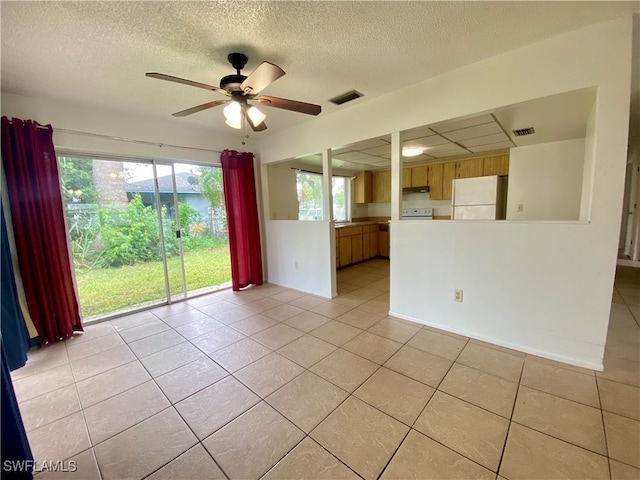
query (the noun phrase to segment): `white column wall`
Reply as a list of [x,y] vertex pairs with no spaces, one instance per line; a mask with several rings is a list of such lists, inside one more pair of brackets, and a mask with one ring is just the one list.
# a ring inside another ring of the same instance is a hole
[[[267,163],[411,128],[578,89],[598,86],[598,96],[584,156],[594,158],[584,185],[591,186],[582,201],[590,204],[584,222],[398,222],[391,224],[391,310],[395,315],[573,364],[601,369],[615,269],[626,156],[631,66],[632,17],[628,16],[554,37],[460,68],[413,86],[342,110],[259,141],[262,162]],[[453,288],[464,289],[464,303],[453,303]],[[273,254],[285,252],[279,246]]]

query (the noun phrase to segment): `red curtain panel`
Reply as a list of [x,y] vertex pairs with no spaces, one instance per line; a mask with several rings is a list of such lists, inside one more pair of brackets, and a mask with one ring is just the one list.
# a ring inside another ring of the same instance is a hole
[[223,176],[224,194],[228,226],[233,290],[237,291],[252,284],[259,285],[263,283],[263,278],[259,224],[256,194],[253,153],[238,153],[237,151],[225,150],[221,156]]
[[41,126],[35,122],[1,117],[1,127],[2,159],[6,178],[20,272],[30,315],[38,332],[41,344],[56,342],[73,336],[74,331],[83,331],[72,275],[57,161],[52,139],[53,131],[51,126]]

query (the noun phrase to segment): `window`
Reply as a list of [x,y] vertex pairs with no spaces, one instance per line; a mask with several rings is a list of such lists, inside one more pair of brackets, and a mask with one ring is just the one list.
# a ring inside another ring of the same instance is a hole
[[[322,185],[322,174],[299,171],[297,174],[297,188],[299,211],[299,220],[324,220]],[[350,218],[350,206],[351,202],[350,191],[350,179],[347,177],[337,176],[333,176],[332,181],[334,220],[338,222],[343,221],[348,221]]]

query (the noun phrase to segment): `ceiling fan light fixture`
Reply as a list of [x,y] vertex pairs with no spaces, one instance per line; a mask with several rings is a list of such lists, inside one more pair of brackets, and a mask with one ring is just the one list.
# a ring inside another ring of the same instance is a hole
[[252,106],[247,110],[247,114],[251,120],[254,126],[258,126],[259,125],[265,120],[266,116],[265,114],[260,111],[260,110],[253,106]]
[[420,155],[423,153],[423,149],[418,147],[404,147],[402,151],[402,156],[407,157],[412,157]]
[[241,123],[242,117],[241,110],[241,106],[237,101],[232,101],[222,110],[226,119],[225,123],[231,127],[236,129],[240,129],[242,125]]

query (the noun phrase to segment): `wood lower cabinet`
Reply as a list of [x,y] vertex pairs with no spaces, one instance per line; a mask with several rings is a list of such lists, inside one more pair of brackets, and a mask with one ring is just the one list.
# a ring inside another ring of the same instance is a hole
[[378,224],[370,224],[361,226],[347,226],[336,228],[336,265],[338,268],[343,267],[376,257],[378,256]]
[[389,233],[388,229],[386,230],[380,230],[378,238],[379,240],[379,252],[381,257],[390,257],[390,250]]

